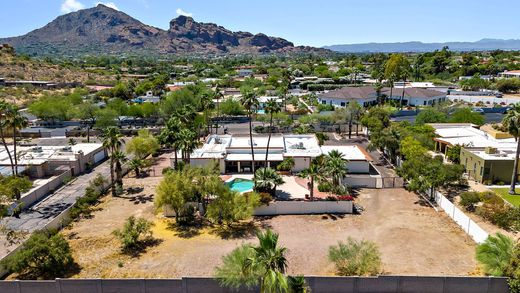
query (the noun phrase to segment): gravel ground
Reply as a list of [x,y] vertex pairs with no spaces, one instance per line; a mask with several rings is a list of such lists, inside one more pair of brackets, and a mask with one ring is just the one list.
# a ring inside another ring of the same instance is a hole
[[[288,248],[289,274],[334,275],[334,269],[327,259],[327,248],[348,237],[370,240],[377,243],[381,251],[385,274],[404,275],[465,275],[477,273],[474,257],[475,243],[444,214],[422,204],[417,196],[402,189],[361,190],[357,202],[366,208],[362,215],[335,216],[331,215],[289,216],[256,219],[252,224],[244,224],[241,230],[232,235],[216,228],[207,227],[200,229],[195,228],[181,231],[172,228],[171,221],[156,215],[152,202],[155,187],[162,178],[149,177],[144,179],[125,178],[125,186],[140,186],[144,188],[141,193],[120,198],[106,197],[89,219],[82,220],[62,232],[69,239],[76,260],[82,268],[81,272],[73,277],[82,278],[136,278],[170,278],[184,276],[211,276],[215,266],[221,265],[221,257],[243,242],[255,242],[254,230],[270,227],[279,233],[281,244]],[[111,233],[115,229],[120,227],[130,214],[155,221],[154,234],[159,241],[157,245],[150,247],[138,257],[130,257],[119,252],[119,244]]]

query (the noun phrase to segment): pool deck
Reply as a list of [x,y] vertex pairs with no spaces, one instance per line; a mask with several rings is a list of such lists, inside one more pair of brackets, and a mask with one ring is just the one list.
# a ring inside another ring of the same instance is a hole
[[[277,187],[276,194],[278,198],[286,200],[295,199],[305,199],[305,195],[309,194],[309,190],[303,186],[306,186],[299,182],[298,183],[299,178],[295,176],[289,176],[283,175],[282,177],[285,183]],[[236,174],[234,175],[221,175],[221,179],[225,182],[229,182],[235,179],[240,179],[253,180],[253,174]]]

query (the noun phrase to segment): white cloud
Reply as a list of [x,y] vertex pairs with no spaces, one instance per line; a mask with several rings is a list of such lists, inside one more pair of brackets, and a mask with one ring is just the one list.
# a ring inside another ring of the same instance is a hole
[[62,3],[61,8],[61,12],[64,13],[68,13],[76,11],[82,9],[86,8],[85,7],[82,3],[76,0],[66,0]]
[[180,8],[179,7],[176,11],[177,15],[181,15],[191,17],[193,16],[193,14],[185,11]]
[[119,10],[119,9],[114,2],[98,2],[94,5],[96,6],[100,4],[104,5],[115,10]]

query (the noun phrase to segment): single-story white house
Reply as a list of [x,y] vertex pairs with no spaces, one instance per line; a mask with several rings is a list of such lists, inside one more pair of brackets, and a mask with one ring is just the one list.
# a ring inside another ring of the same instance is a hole
[[[369,174],[369,165],[372,160],[368,153],[357,145],[337,146],[319,146],[318,141],[314,135],[284,134],[286,135],[272,135],[267,158],[267,167],[275,168],[286,158],[290,157],[294,159],[295,164],[291,171],[298,172],[308,168],[313,159],[324,154],[328,154],[331,150],[335,149],[341,152],[348,161],[347,166],[349,173],[358,173]],[[221,173],[247,173],[252,171],[252,164],[253,158],[251,150],[250,140],[248,135],[239,136],[237,135],[210,135],[203,146],[193,152],[190,157],[190,165],[200,167],[212,166],[211,164],[218,164]],[[253,137],[255,169],[257,169],[265,166],[268,135],[256,135]],[[171,159],[171,165],[174,166],[174,156]]]

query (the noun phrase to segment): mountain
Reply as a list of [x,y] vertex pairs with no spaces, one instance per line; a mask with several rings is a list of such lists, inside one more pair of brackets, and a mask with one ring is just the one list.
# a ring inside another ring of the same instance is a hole
[[328,52],[328,50],[302,46],[298,47],[285,39],[267,36],[263,34],[253,34],[246,32],[234,32],[212,23],[198,23],[192,17],[180,16],[171,21],[169,29],[165,30],[147,25],[118,10],[100,4],[95,7],[74,12],[60,16],[45,26],[30,32],[23,36],[0,39],[0,43],[7,43],[14,47],[19,52],[33,55],[72,56],[86,54],[183,54],[195,55],[204,54],[242,54],[285,53]]
[[361,53],[365,52],[369,53],[382,52],[427,52],[441,49],[445,46],[447,46],[454,51],[488,51],[500,49],[501,50],[520,50],[520,40],[516,39],[505,40],[499,39],[484,39],[474,42],[456,42],[434,43],[410,42],[384,43],[368,43],[356,44],[334,45],[322,47],[330,50],[345,53]]

